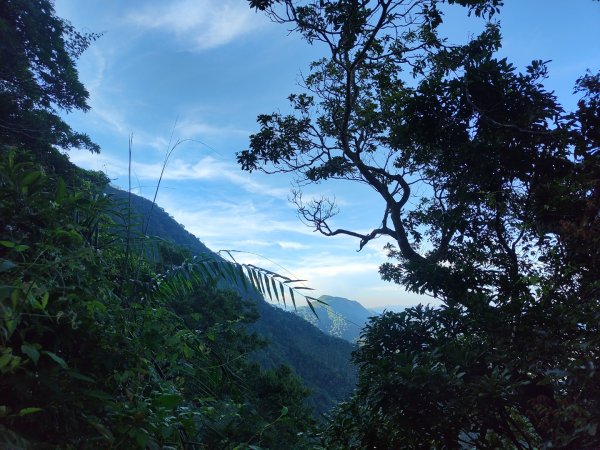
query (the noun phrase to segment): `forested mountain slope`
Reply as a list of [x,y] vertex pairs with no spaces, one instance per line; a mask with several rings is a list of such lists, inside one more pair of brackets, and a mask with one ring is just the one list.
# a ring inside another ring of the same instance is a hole
[[[346,341],[353,341],[343,336],[334,337],[326,334],[297,315],[280,309],[269,304],[258,293],[247,291],[240,294],[257,302],[260,316],[256,322],[250,325],[250,329],[270,342],[267,347],[256,352],[255,357],[265,368],[274,368],[284,364],[289,365],[311,391],[310,403],[318,414],[325,412],[338,402],[348,397],[353,390],[356,380],[356,369],[350,361],[351,353],[355,347]],[[185,248],[190,251],[190,255],[199,256],[214,253],[159,206],[152,207],[152,202],[132,193],[131,200],[133,222],[132,234],[140,234],[147,225],[147,234]],[[128,193],[110,186],[105,192],[118,204],[119,216],[123,219],[127,217]],[[334,297],[324,296],[325,300],[331,299],[335,306],[351,301]],[[362,321],[364,316],[349,313],[348,317],[354,321]],[[327,316],[324,310],[318,313],[322,321]],[[368,311],[355,302],[351,302],[360,306],[366,315]]]
[[322,295],[319,299],[326,303],[326,305],[316,304],[314,306],[317,315],[313,314],[309,307],[299,307],[297,313],[306,320],[324,332],[332,336],[338,337],[354,343],[358,341],[362,329],[366,324],[370,317],[377,315],[375,312],[369,310],[356,301],[350,300],[345,298],[326,295]]
[[104,192],[113,199],[119,213],[121,223],[125,223],[128,212],[128,206],[129,198],[131,198],[132,230],[133,234],[145,233],[150,236],[158,237],[182,247],[194,254],[213,253],[201,241],[188,231],[172,217],[156,204],[152,207],[152,202],[140,196],[133,194],[130,197],[127,192],[108,185]]
[[282,364],[290,365],[312,392],[311,403],[317,413],[323,413],[336,403],[345,399],[352,391],[356,382],[356,368],[350,361],[350,354],[356,347],[346,341],[326,334],[294,314],[272,306],[264,301],[259,301],[258,306],[260,319],[249,327],[270,341],[269,347],[257,352],[257,360],[265,367],[276,367]]

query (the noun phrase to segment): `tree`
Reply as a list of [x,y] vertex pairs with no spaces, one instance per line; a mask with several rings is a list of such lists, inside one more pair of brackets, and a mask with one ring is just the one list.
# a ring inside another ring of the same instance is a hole
[[[121,228],[112,219],[117,213],[111,199],[101,193],[106,181],[93,186],[87,177],[72,188],[55,174],[46,173],[28,150],[20,150],[21,163],[13,150],[0,155],[0,448],[207,448],[238,449],[283,443],[293,448],[314,448],[310,432],[313,421],[305,401],[308,391],[289,369],[263,370],[248,356],[263,344],[246,326],[258,318],[256,302],[241,299],[237,293],[216,289],[219,270],[201,277],[173,275],[184,270],[170,265],[171,273],[164,273],[169,261],[158,259],[153,252],[128,253],[119,233]],[[170,247],[166,255],[172,260],[182,260],[187,252]],[[136,249],[148,249],[153,242],[145,236],[145,248],[138,239]],[[125,262],[133,265],[128,277],[122,276]]]
[[65,149],[73,147],[84,148],[97,153],[100,149],[87,135],[73,131],[58,115],[58,111],[88,110],[88,92],[79,80],[75,61],[99,34],[78,32],[69,22],[56,16],[52,0],[5,0],[0,6],[0,104],[0,143],[34,149],[48,157],[57,157],[52,152],[52,145]]
[[[330,55],[314,63],[304,81],[307,92],[289,96],[294,113],[259,115],[260,131],[250,137],[250,148],[237,154],[242,169],[296,173],[301,185],[335,179],[364,184],[375,191],[385,203],[380,220],[368,234],[331,225],[338,208],[326,197],[305,204],[299,191],[293,196],[302,218],[325,236],[348,235],[358,238],[360,248],[382,235],[392,242],[387,247],[391,260],[380,268],[381,277],[443,301],[441,309],[413,309],[373,321],[364,334],[365,344],[354,356],[361,369],[357,394],[337,415],[327,436],[342,448],[456,447],[596,447],[600,441],[597,431],[600,396],[593,386],[598,386],[598,251],[599,190],[597,173],[599,75],[587,74],[577,82],[576,92],[583,94],[577,111],[568,114],[542,84],[547,75],[546,63],[535,59],[522,74],[509,61],[495,56],[501,44],[499,25],[491,21],[503,2],[490,0],[447,0],[309,1],[249,1],[277,22],[291,24],[307,41],[324,43]],[[459,4],[486,22],[484,31],[463,45],[451,45],[439,34],[444,4]]]

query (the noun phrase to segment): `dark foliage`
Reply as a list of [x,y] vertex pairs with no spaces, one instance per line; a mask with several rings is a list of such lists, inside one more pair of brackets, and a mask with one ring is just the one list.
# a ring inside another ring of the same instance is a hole
[[263,367],[270,368],[284,364],[289,365],[311,391],[310,404],[318,415],[328,412],[333,406],[349,397],[356,385],[356,368],[350,359],[351,353],[355,347],[344,340],[326,335],[296,315],[260,301],[257,306],[261,318],[250,328],[261,337],[266,339],[269,343],[268,347],[257,352],[253,356]]
[[142,448],[168,445],[184,449],[196,444],[213,448],[271,447],[280,441],[302,449],[310,442],[311,413],[305,402],[308,392],[288,369],[281,367],[266,372],[247,357],[263,344],[247,331],[247,324],[257,319],[256,303],[242,300],[237,294],[218,290],[211,282],[195,285],[190,295],[177,296],[167,295],[159,271],[167,263],[137,255],[126,258],[125,247],[113,230],[110,199],[101,192],[104,187],[81,181],[86,187],[70,188],[60,177],[45,175],[42,166],[28,158],[28,152],[5,149],[0,155],[0,400],[0,443],[21,442],[22,448],[32,445],[78,448]]
[[72,25],[56,16],[52,0],[5,0],[0,5],[0,137],[2,143],[35,150],[40,160],[44,159],[48,167],[55,166],[64,173],[64,159],[51,150],[53,145],[64,149],[75,147],[97,152],[99,148],[87,135],[73,131],[57,114],[57,110],[69,112],[75,109],[85,111],[89,109],[87,102],[89,94],[78,78],[75,60],[99,34],[83,34],[74,29]]
[[[293,195],[302,218],[325,236],[348,235],[359,239],[359,249],[381,235],[393,243],[386,248],[391,260],[379,269],[382,277],[416,292],[434,296],[445,305],[438,309],[415,308],[374,320],[364,333],[365,344],[354,356],[360,367],[358,393],[338,411],[324,437],[329,446],[339,448],[597,448],[600,444],[598,354],[599,283],[598,244],[600,211],[598,149],[600,74],[588,73],[576,82],[575,94],[581,97],[575,112],[566,112],[543,83],[549,72],[545,62],[535,60],[522,72],[496,53],[501,45],[500,24],[491,21],[502,1],[381,0],[328,2],[283,0],[250,3],[278,22],[291,26],[310,43],[321,42],[330,53],[314,64],[304,81],[308,92],[290,96],[293,114],[272,113],[258,116],[259,132],[250,137],[250,148],[237,154],[242,169],[296,173],[301,185],[335,179],[365,184],[378,193],[385,206],[370,232],[330,227],[338,210],[332,200],[324,198],[305,203],[299,191]],[[463,45],[450,45],[439,33],[445,3],[456,3],[487,22],[484,31]]]

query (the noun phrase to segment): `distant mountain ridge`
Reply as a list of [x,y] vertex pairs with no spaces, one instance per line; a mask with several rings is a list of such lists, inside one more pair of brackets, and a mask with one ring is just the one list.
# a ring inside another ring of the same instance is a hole
[[[351,362],[351,353],[356,347],[345,340],[330,336],[311,325],[297,315],[273,306],[266,302],[257,292],[239,292],[244,297],[257,302],[260,318],[249,328],[270,342],[269,346],[255,353],[254,358],[265,367],[276,367],[282,364],[289,365],[309,389],[313,391],[310,401],[317,414],[327,412],[335,403],[345,400],[354,389],[356,382],[356,368]],[[142,234],[147,222],[147,235],[156,237],[186,248],[192,255],[215,254],[196,237],[190,233],[164,210],[157,205],[152,206],[152,202],[138,195],[132,194],[131,199],[133,223],[132,233]],[[126,208],[129,201],[129,193],[110,186],[106,191],[114,200],[119,210],[114,219],[122,222],[126,216]]]
[[393,312],[398,313],[403,311],[407,308],[405,306],[395,305],[382,305],[384,306],[380,306],[374,307],[370,309],[374,314],[375,315],[379,315],[383,313],[384,312]]
[[361,331],[368,321],[370,317],[377,315],[377,313],[364,307],[359,302],[341,297],[337,297],[328,295],[323,295],[318,298],[328,305],[313,303],[317,316],[312,311],[308,306],[299,308],[297,312],[301,317],[318,328],[322,331],[332,336],[344,339],[352,343],[356,343],[360,336]]

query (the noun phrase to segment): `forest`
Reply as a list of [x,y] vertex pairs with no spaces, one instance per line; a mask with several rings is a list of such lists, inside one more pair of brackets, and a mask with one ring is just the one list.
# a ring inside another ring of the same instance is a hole
[[[88,111],[90,94],[79,78],[77,61],[103,34],[79,30],[56,13],[53,0],[5,0],[0,3],[0,447],[11,449],[519,449],[597,449],[600,443],[600,71],[592,66],[573,81],[574,108],[567,108],[545,84],[551,73],[547,62],[535,59],[522,71],[500,52],[502,0],[248,0],[246,6],[325,51],[304,77],[300,92],[289,96],[290,112],[261,113],[247,147],[236,154],[240,171],[295,175],[299,186],[319,186],[328,181],[344,182],[374,191],[383,206],[375,229],[340,228],[334,197],[305,197],[297,189],[291,199],[302,221],[322,236],[354,238],[361,249],[380,237],[387,239],[387,261],[378,269],[381,278],[416,293],[434,297],[440,306],[420,305],[371,318],[354,344],[324,335],[298,317],[267,305],[263,298],[294,304],[307,290],[289,277],[214,254],[153,202],[113,188],[105,173],[81,169],[69,160],[69,151],[100,153],[93,137],[72,128],[66,113]],[[444,8],[451,6],[486,22],[483,30],[463,44],[450,44],[443,34]],[[310,310],[320,302],[307,295]]]

